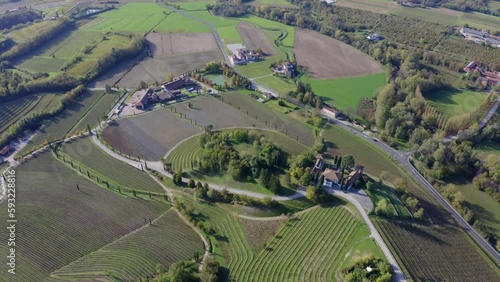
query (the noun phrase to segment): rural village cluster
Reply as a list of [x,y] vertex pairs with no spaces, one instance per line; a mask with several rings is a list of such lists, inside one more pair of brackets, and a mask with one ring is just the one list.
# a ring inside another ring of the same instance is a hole
[[383,282],[430,281],[500,281],[500,5],[498,1],[332,0],[146,0],[0,0],[0,222],[1,253],[0,282],[77,281],[201,282],[245,281],[266,282],[295,281]]

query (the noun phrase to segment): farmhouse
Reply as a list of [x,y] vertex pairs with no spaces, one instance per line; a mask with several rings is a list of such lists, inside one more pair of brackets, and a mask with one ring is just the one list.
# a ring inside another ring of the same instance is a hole
[[162,88],[167,91],[170,91],[179,89],[191,83],[191,80],[187,77],[182,77],[180,78],[175,80],[171,82],[169,82],[163,85]]
[[295,73],[295,67],[291,62],[287,61],[283,62],[285,63],[279,64],[275,64],[272,68],[274,74],[277,75],[283,75],[287,77],[293,77]]
[[312,170],[311,171],[312,174],[323,171],[322,170],[324,165],[324,161],[323,156],[322,154],[318,154],[316,157],[316,161],[314,166]]
[[131,100],[131,104],[132,106],[142,110],[146,108],[150,102],[151,96],[154,92],[153,89],[150,88],[142,90],[135,92]]
[[232,64],[235,65],[241,65],[245,64],[249,61],[255,61],[261,58],[261,54],[254,51],[248,51],[248,50],[244,45],[240,44],[228,44],[227,46],[228,48],[231,52],[230,59]]
[[464,36],[465,40],[472,41],[478,44],[485,44],[493,46],[493,47],[500,48],[500,38],[494,36],[492,37],[487,30],[481,30],[481,31],[469,28],[462,28],[458,31]]
[[347,189],[351,188],[357,179],[358,180],[363,174],[364,166],[360,165],[356,165],[356,166],[355,170],[349,173],[346,180],[346,185]]
[[323,185],[328,187],[332,189],[333,185],[337,185],[341,182],[342,178],[342,172],[327,168],[322,174],[323,177],[324,175],[324,180]]
[[493,87],[499,84],[500,84],[500,73],[498,72],[493,72],[485,70],[479,66],[479,63],[475,61],[471,61],[465,66],[463,70],[469,75],[473,72],[475,71],[479,72],[481,76],[479,78],[480,81],[488,87]]

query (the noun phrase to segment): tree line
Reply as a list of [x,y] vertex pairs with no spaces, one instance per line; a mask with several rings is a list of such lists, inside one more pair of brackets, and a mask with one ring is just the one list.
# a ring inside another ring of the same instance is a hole
[[0,15],[0,30],[8,29],[16,25],[31,22],[38,20],[42,18],[42,12],[32,9],[22,9],[20,10]]
[[25,130],[38,128],[43,120],[49,119],[55,116],[60,113],[68,106],[75,101],[75,99],[86,91],[86,88],[82,83],[75,88],[68,92],[63,95],[54,107],[51,108],[44,111],[40,111],[32,112],[22,117],[14,124],[9,127],[8,130],[0,135],[0,147],[4,146],[14,138]]

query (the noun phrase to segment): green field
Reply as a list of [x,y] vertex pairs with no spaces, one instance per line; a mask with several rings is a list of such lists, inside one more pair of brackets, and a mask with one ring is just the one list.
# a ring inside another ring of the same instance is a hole
[[204,252],[203,243],[198,234],[193,231],[177,214],[174,210],[170,209],[168,212],[143,229],[128,236],[120,238],[112,243],[54,272],[52,276],[66,280],[93,280],[106,279],[106,273],[110,273],[115,280],[126,281],[137,281],[142,278],[156,273],[156,265],[161,264],[166,267],[175,262],[182,260],[190,260],[197,251],[200,255]]
[[27,95],[15,100],[0,103],[0,110],[1,114],[0,119],[0,132],[3,132],[8,129],[8,127],[16,122],[21,118],[26,115],[33,112],[43,112],[49,109],[53,106],[55,106],[59,100],[59,96],[62,94],[47,93],[39,94]]
[[479,190],[469,181],[464,180],[456,183],[454,183],[458,191],[462,192],[465,198],[465,204],[483,224],[495,234],[500,238],[500,203],[491,196],[486,193]]
[[[172,3],[180,7],[181,10],[191,11],[194,10],[204,10],[202,11],[206,10],[206,5],[209,4],[213,5],[217,2],[215,1],[192,1],[194,2],[188,1],[190,2],[182,2]],[[168,1],[163,1],[166,2]]]
[[475,148],[478,154],[478,158],[482,159],[486,159],[486,157],[490,154],[500,155],[500,144],[498,143],[493,142],[489,141],[490,142],[482,142],[478,145]]
[[[229,276],[231,280],[242,281],[331,281],[344,262],[348,261],[352,257],[369,252],[379,255],[381,250],[368,238],[369,231],[359,219],[348,210],[348,206],[319,207],[311,209],[287,221],[275,235],[268,238],[258,238],[266,242],[265,247],[255,252],[246,238],[261,235],[250,233],[248,228],[244,230],[236,217],[230,213],[221,209],[214,205],[203,205],[185,198],[185,202],[194,207],[196,211],[208,217],[211,224],[218,233],[211,239],[214,249],[215,257],[222,263],[229,268]],[[256,228],[249,228],[255,232],[260,232],[258,226],[262,221],[254,221]]]
[[154,3],[129,3],[121,7],[98,15],[96,19],[82,26],[81,29],[88,31],[109,31],[116,30],[145,33],[154,30],[158,32],[209,32],[210,30],[205,26],[193,20],[172,12]]
[[280,95],[284,96],[290,92],[291,91],[295,91],[297,88],[295,84],[292,80],[285,80],[281,78],[271,75],[255,79],[256,82],[263,85],[264,86],[276,91]]
[[[155,200],[127,197],[107,190],[95,185],[52,157],[51,152],[46,152],[23,164],[16,169],[17,199],[23,199],[16,202],[16,219],[22,219],[22,224],[16,225],[16,277],[4,280],[6,274],[2,275],[1,281],[41,281],[47,279],[51,272],[67,265],[83,256],[98,250],[106,245],[144,225],[144,218],[156,218],[167,210],[168,206],[163,199]],[[1,207],[0,218],[4,223],[7,219],[7,202],[2,202]],[[2,227],[0,235],[3,239],[9,237],[8,230]],[[0,248],[1,253],[8,254],[8,244],[3,244]],[[0,270],[7,274],[7,265],[3,264]],[[79,185],[79,190],[74,186]]]
[[54,21],[44,21],[36,23],[35,23],[26,27],[12,31],[6,34],[5,35],[5,36],[10,38],[19,44],[29,40],[33,37],[34,34],[41,33],[45,30],[48,29],[53,28],[51,27],[58,23]]
[[382,187],[379,186],[371,191],[367,191],[375,207],[379,201],[385,198],[393,208],[397,217],[404,218],[411,218],[412,216],[410,212],[396,195],[395,195],[393,189],[385,185],[382,185]]
[[54,73],[59,72],[64,65],[67,59],[60,58],[56,58],[36,56],[33,56],[23,61],[16,66],[20,69],[36,73],[37,72],[46,73],[44,72],[50,73]]
[[372,97],[376,90],[384,86],[385,82],[385,73],[376,74],[360,77],[344,78],[321,80],[313,79],[308,77],[304,78],[304,82],[311,84],[312,88],[316,94],[322,97],[324,102],[344,111],[348,107],[357,108],[362,97]]
[[313,134],[313,127],[305,123],[303,118],[300,118],[290,114],[285,114],[271,107],[259,102],[248,95],[248,92],[242,91],[236,92],[227,92],[222,95],[224,102],[228,104],[231,103],[231,107],[239,108],[244,113],[248,112],[249,116],[257,116],[258,120],[263,122],[270,127],[292,138],[294,138],[301,143],[308,146],[312,146],[315,142],[315,138]]
[[394,161],[390,160],[388,156],[380,149],[360,138],[354,135],[348,131],[336,125],[332,125],[322,132],[322,135],[329,144],[327,153],[329,157],[333,157],[334,155],[341,156],[349,154],[353,156],[357,164],[361,164],[365,167],[365,171],[370,174],[377,177],[381,175],[382,171],[388,172],[392,178],[396,177],[405,178]]
[[476,12],[467,12],[469,13],[464,13],[462,17],[460,17],[456,24],[457,25],[461,26],[466,23],[473,27],[480,28],[489,29],[492,33],[495,31],[500,31],[500,22],[499,17],[494,16],[480,13]]
[[[95,107],[103,107],[100,102],[104,94],[104,91],[87,91],[75,100],[76,101],[69,106],[61,113],[54,118],[35,135],[30,141],[21,151],[18,155],[23,155],[30,152],[39,146],[47,142],[58,140],[63,138],[71,133],[76,133],[75,129],[80,128],[82,132],[87,130],[87,124],[82,124],[75,128],[81,119],[90,114],[96,114],[91,110]],[[89,116],[86,123],[90,122],[90,120],[95,120],[95,116]],[[107,105],[108,107],[112,105]]]
[[151,177],[146,173],[141,170],[114,158],[103,151],[93,143],[89,137],[84,139],[79,139],[70,143],[66,144],[62,147],[63,152],[76,162],[82,165],[86,168],[109,179],[113,182],[120,186],[135,190],[156,192],[161,193],[165,192],[161,186]]
[[[200,136],[197,135],[188,139],[171,151],[165,160],[167,163],[171,163],[174,171],[178,171],[180,169],[185,172],[191,171],[197,166],[197,162],[203,152],[203,150],[200,145]],[[291,155],[297,155],[305,152],[309,149],[304,145],[278,132],[265,130],[258,130],[254,130],[263,135],[266,139],[275,144],[285,152]]]
[[457,16],[436,12],[430,9],[415,8],[411,8],[402,6],[398,6],[393,9],[391,9],[391,13],[403,16],[421,19],[425,21],[438,23],[449,26],[453,26],[459,17]]
[[459,116],[460,115],[477,111],[481,104],[483,103],[487,96],[487,93],[452,88],[447,90],[442,90],[432,93],[425,95],[425,99],[440,112],[444,114],[447,117]]
[[294,5],[289,2],[285,0],[257,0],[253,2],[256,4],[266,4],[280,6],[295,7],[295,5]]
[[99,120],[103,120],[118,101],[122,94],[121,92],[106,92],[96,103],[83,117],[70,131],[69,134],[74,134],[85,131],[89,128],[87,127],[94,128],[99,122]]

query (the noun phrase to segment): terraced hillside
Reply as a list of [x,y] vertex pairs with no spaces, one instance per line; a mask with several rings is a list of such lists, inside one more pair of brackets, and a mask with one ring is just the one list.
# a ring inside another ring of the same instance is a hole
[[119,239],[101,249],[86,256],[54,272],[53,275],[63,280],[88,280],[109,279],[109,273],[116,279],[123,281],[135,281],[155,273],[157,264],[161,264],[167,267],[174,262],[191,259],[196,251],[201,255],[204,251],[203,243],[199,235],[195,232],[171,209],[151,224],[134,233]]
[[[104,246],[144,225],[144,218],[157,218],[169,208],[163,199],[155,200],[127,197],[99,187],[82,177],[54,158],[50,152],[46,152],[22,165],[16,169],[17,190],[16,217],[19,221],[16,230],[16,279],[5,275],[7,271],[7,266],[4,262],[0,267],[0,281],[32,281],[36,282],[43,281],[52,272],[92,252],[96,251]],[[0,220],[5,223],[7,218],[7,207],[5,201],[0,206]],[[0,233],[0,238],[7,238],[9,234],[7,228],[1,228]],[[8,254],[7,244],[1,244],[0,253]]]
[[[247,237],[254,237],[244,232],[252,232],[247,229],[243,229],[238,219],[230,213],[214,205],[204,205],[184,197],[183,201],[194,208],[195,212],[200,213],[207,218],[216,231],[216,235],[211,238],[216,258],[229,268],[229,279],[237,281],[331,281],[336,273],[345,262],[347,253],[352,255],[369,252],[379,254],[379,250],[371,240],[367,238],[369,231],[345,206],[341,205],[326,207],[316,207],[288,220],[284,225],[275,235],[268,238],[264,248],[254,250]],[[264,221],[256,220],[254,224],[268,224]],[[255,228],[254,232],[259,232],[260,228]],[[354,232],[361,229],[363,232]]]

